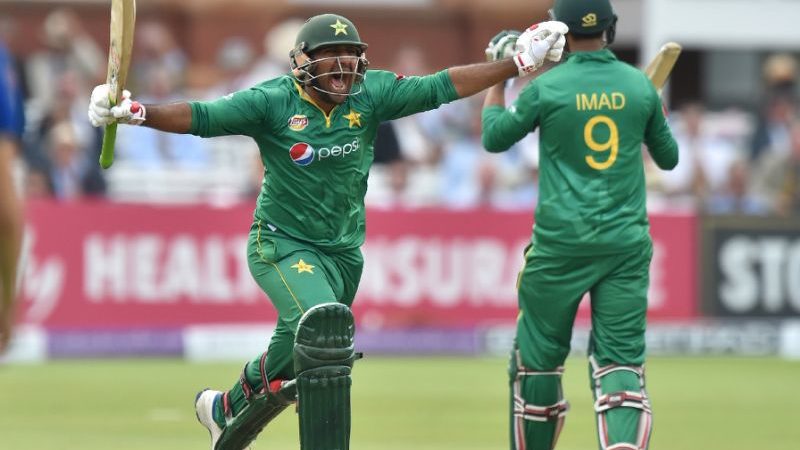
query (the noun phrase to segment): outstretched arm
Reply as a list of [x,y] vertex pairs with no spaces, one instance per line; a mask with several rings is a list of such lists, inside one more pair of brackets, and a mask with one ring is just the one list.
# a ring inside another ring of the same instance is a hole
[[147,120],[142,125],[162,131],[185,134],[189,132],[192,122],[192,111],[190,105],[184,101],[179,103],[175,103],[159,105],[149,104],[144,105],[147,116]]
[[519,71],[517,66],[510,58],[504,60],[454,67],[448,70],[451,79],[460,98],[471,96],[486,89],[491,86],[499,84],[508,79],[517,76]]
[[176,133],[188,133],[192,123],[192,110],[187,102],[158,105],[143,105],[131,99],[131,93],[127,90],[123,92],[122,100],[117,106],[111,107],[109,99],[109,84],[104,84],[95,87],[91,95],[88,116],[93,126],[98,127],[105,126],[115,122],[136,125],[144,125],[158,130]]
[[124,93],[123,101],[117,106],[109,107],[107,98],[108,85],[100,85],[94,89],[89,109],[89,118],[94,126],[103,126],[116,121],[120,123],[145,126],[161,131],[184,134],[192,134],[203,137],[210,137],[228,135],[249,135],[255,130],[263,130],[268,118],[269,102],[265,93],[257,89],[246,89],[209,102],[180,102],[165,104],[150,104],[144,105],[131,100],[129,91]]

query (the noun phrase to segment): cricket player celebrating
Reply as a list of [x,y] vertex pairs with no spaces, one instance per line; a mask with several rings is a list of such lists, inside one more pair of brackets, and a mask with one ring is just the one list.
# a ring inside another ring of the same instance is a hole
[[266,424],[296,399],[298,404],[301,449],[308,450],[349,449],[351,368],[356,357],[353,350],[354,325],[350,309],[362,272],[363,259],[360,249],[365,237],[365,193],[378,123],[436,108],[459,98],[469,96],[512,77],[533,72],[549,57],[554,59],[564,45],[563,35],[547,25],[519,40],[520,50],[501,60],[447,69],[432,75],[406,78],[386,71],[368,70],[367,48],[353,23],[341,15],[325,14],[309,18],[299,32],[289,58],[291,73],[212,102],[193,102],[162,105],[142,105],[131,100],[129,92],[119,106],[109,107],[108,85],[97,86],[92,94],[89,115],[95,127],[116,121],[178,133],[189,133],[201,136],[246,135],[257,141],[265,168],[263,182],[250,231],[247,251],[250,271],[279,313],[278,323],[267,352],[247,363],[238,382],[228,392],[206,390],[199,393],[195,403],[198,419],[210,431],[212,450],[240,450],[248,446]]
[[[651,427],[651,410],[645,387],[644,370],[647,297],[652,246],[645,206],[645,188],[641,146],[643,142],[660,168],[670,170],[678,163],[677,145],[664,118],[661,101],[653,85],[641,71],[621,62],[605,46],[613,41],[616,19],[609,0],[555,0],[553,18],[568,24],[567,47],[571,52],[563,63],[539,75],[522,90],[517,100],[506,110],[502,84],[489,89],[483,112],[483,144],[491,152],[502,152],[538,126],[540,134],[540,197],[535,214],[536,223],[518,283],[520,313],[509,369],[511,396],[511,449],[546,450],[554,449],[568,408],[561,389],[562,366],[569,352],[573,324],[581,297],[590,292],[592,324],[589,353],[600,449],[605,450],[647,449]],[[486,52],[501,56],[500,44],[508,41],[509,32],[495,37]],[[520,40],[537,31],[534,27],[521,35]]]

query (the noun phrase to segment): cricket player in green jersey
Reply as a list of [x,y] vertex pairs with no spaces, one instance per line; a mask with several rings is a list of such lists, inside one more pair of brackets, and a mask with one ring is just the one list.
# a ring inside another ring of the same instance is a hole
[[535,71],[547,59],[559,59],[564,37],[545,26],[527,40],[519,39],[520,50],[503,60],[450,68],[427,76],[403,77],[387,71],[367,70],[366,47],[353,23],[341,15],[325,14],[310,18],[299,31],[290,59],[291,73],[211,102],[192,102],[163,105],[142,105],[131,100],[128,92],[119,106],[109,106],[107,84],[96,87],[92,95],[88,117],[95,126],[117,122],[146,125],[163,131],[203,136],[246,135],[257,141],[265,168],[263,182],[249,236],[247,253],[251,273],[278,311],[278,322],[267,351],[246,364],[239,380],[226,392],[203,390],[194,401],[198,419],[210,431],[212,450],[240,450],[247,447],[269,421],[297,399],[302,450],[341,450],[349,448],[351,368],[356,357],[353,346],[354,326],[350,310],[362,272],[363,260],[360,248],[365,238],[365,194],[377,128],[381,122],[436,108],[443,104],[474,94],[511,77]]
[[[658,93],[644,73],[620,61],[605,46],[613,40],[616,17],[608,0],[555,0],[553,18],[568,25],[567,48],[571,52],[563,63],[541,74],[523,88],[514,104],[505,109],[503,85],[490,88],[482,115],[484,147],[491,152],[503,152],[537,127],[540,134],[540,194],[532,237],[518,281],[519,314],[515,341],[510,360],[510,437],[512,450],[549,450],[555,447],[568,406],[561,389],[562,367],[569,352],[573,323],[582,297],[588,292],[591,298],[590,377],[595,400],[599,445],[602,450],[647,449],[653,419],[644,379],[646,310],[652,244],[646,212],[642,142],[660,168],[670,170],[678,163],[677,145],[666,122]],[[510,35],[504,32],[493,39],[489,49]]]

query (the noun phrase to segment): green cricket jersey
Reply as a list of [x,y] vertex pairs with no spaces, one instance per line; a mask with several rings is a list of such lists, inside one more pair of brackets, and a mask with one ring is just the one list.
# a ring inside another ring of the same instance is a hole
[[254,217],[265,226],[274,228],[296,239],[308,242],[328,250],[347,249],[361,246],[365,237],[365,216],[364,197],[366,192],[368,172],[373,160],[373,145],[379,123],[436,108],[459,97],[446,70],[427,76],[402,77],[386,71],[368,70],[363,83],[363,91],[325,114],[289,74],[211,102],[192,102],[192,125],[189,133],[204,137],[231,135],[245,135],[254,138],[258,145],[265,171]]
[[539,195],[532,241],[537,252],[587,255],[620,253],[650,239],[645,204],[646,196],[641,143],[645,143],[658,166],[664,169],[672,169],[678,161],[677,145],[666,122],[658,93],[643,72],[618,60],[610,50],[573,53],[561,64],[537,77],[522,90],[517,100],[507,109],[495,105],[483,110],[483,144],[491,152],[503,151],[538,127],[540,132]]

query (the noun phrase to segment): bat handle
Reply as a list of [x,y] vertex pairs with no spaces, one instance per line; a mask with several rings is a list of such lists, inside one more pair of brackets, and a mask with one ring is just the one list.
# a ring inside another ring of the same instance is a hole
[[114,156],[114,150],[117,128],[118,123],[114,122],[106,126],[103,140],[101,154],[99,160],[100,165],[104,169],[108,169],[113,164]]

